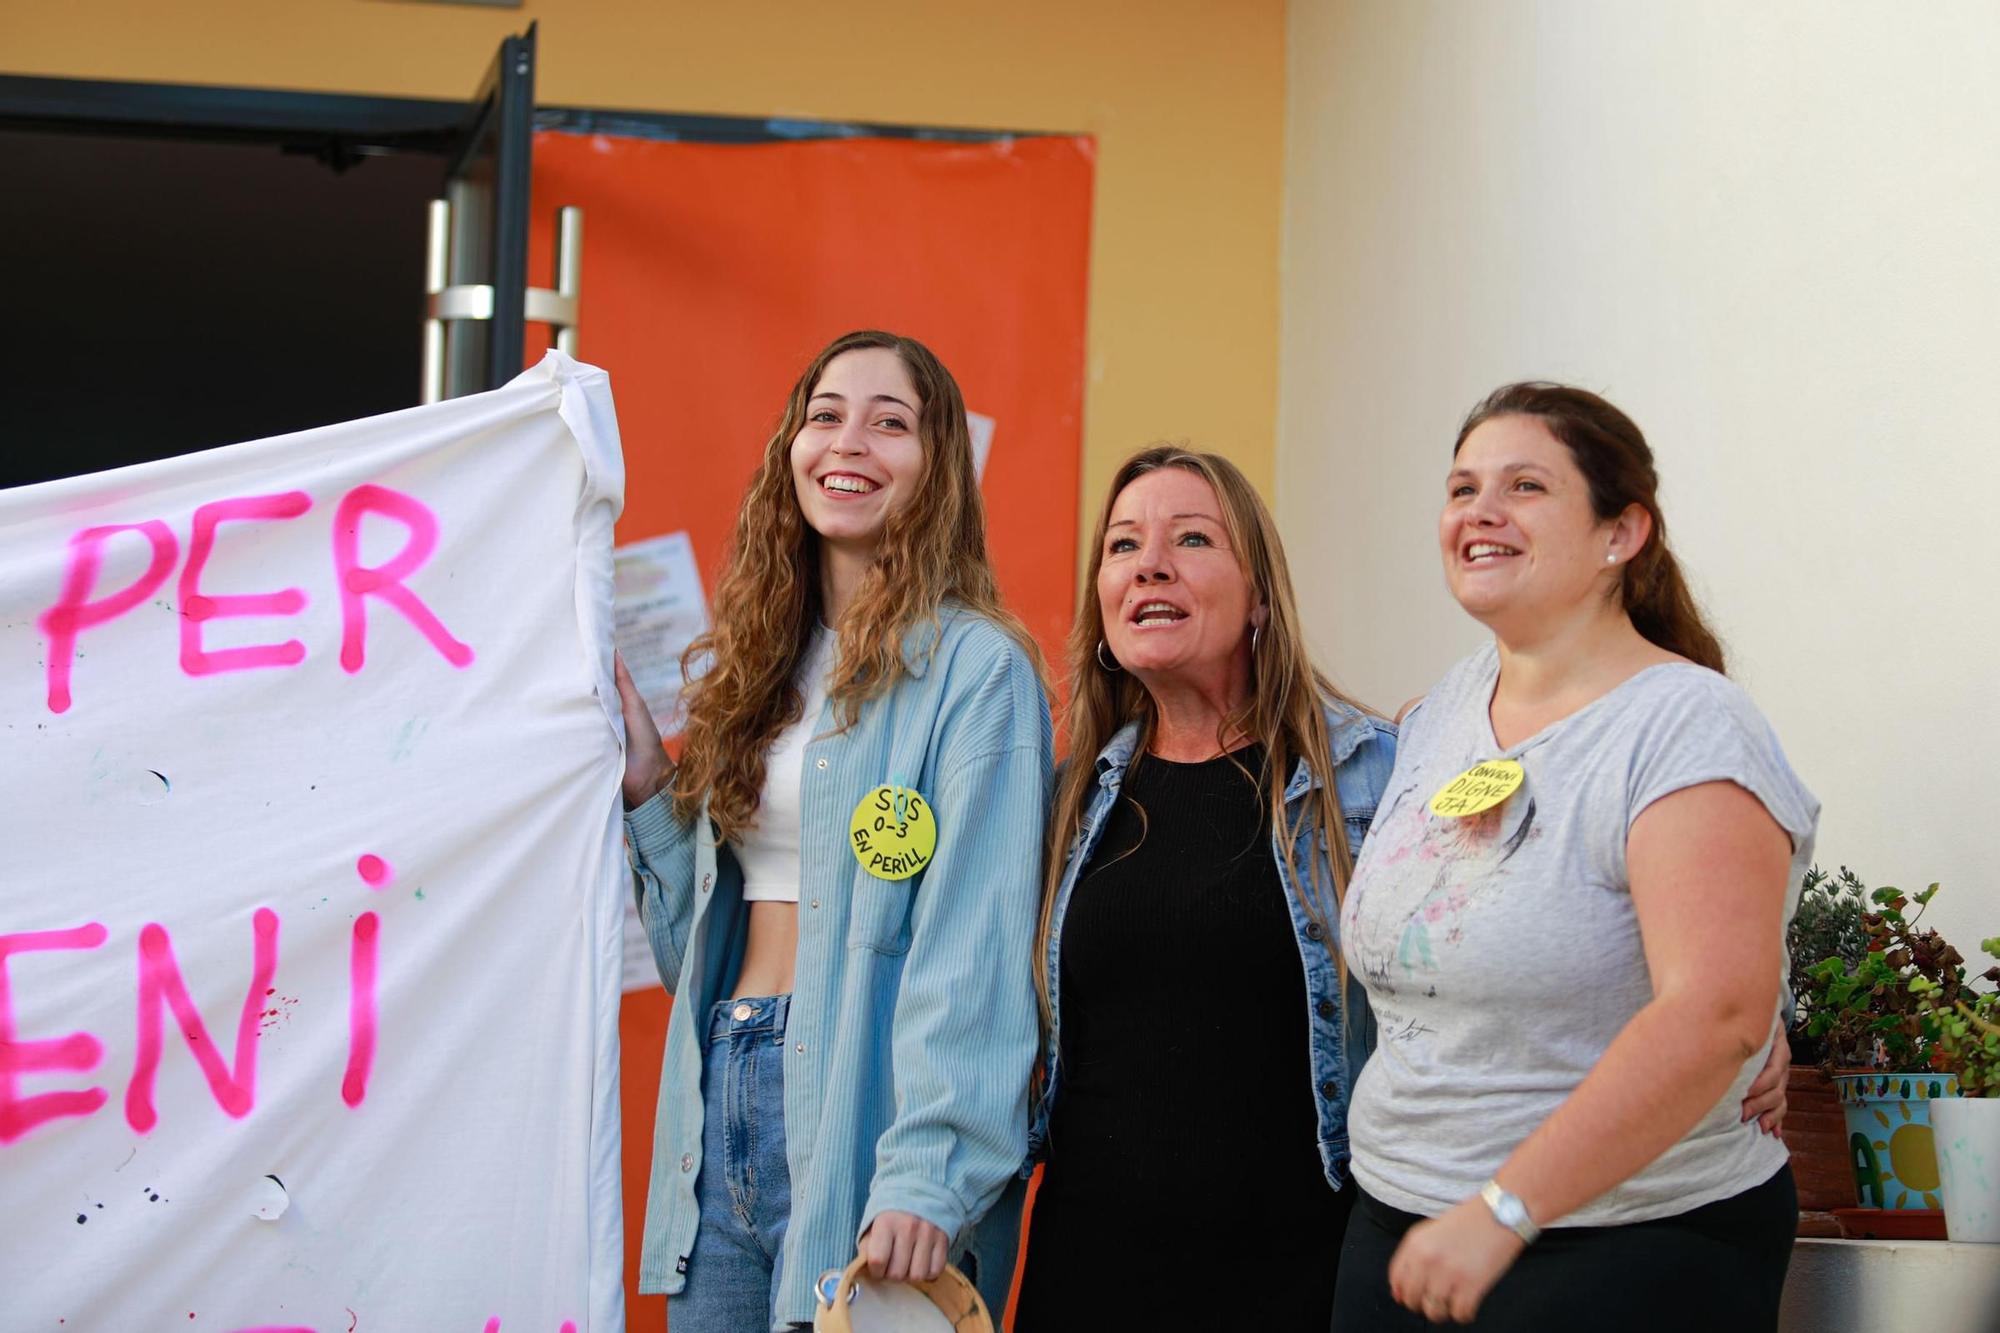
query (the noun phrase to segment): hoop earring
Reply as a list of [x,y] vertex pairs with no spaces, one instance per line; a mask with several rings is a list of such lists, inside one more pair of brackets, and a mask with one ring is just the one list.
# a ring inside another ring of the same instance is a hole
[[1261,629],[1261,627],[1253,624],[1250,639],[1250,648],[1254,658],[1256,653]]
[[1108,663],[1105,656],[1107,645],[1104,639],[1100,638],[1096,651],[1097,662],[1101,669],[1108,673],[1116,673],[1123,670],[1122,666],[1113,657]]

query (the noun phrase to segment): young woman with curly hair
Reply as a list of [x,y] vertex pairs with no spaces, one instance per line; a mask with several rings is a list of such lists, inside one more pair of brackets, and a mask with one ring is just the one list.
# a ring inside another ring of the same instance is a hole
[[664,982],[677,999],[669,1023],[644,1239],[640,1289],[668,1292],[672,1333],[787,1329],[812,1320],[814,1279],[863,1251],[877,1277],[931,1279],[952,1258],[1002,1308],[1018,1233],[1020,1192],[1009,1185],[1026,1146],[1028,1077],[1038,1040],[1030,961],[1051,756],[1051,726],[1038,653],[1020,623],[1002,608],[989,558],[963,399],[949,371],[917,341],[868,330],[834,340],[797,380],[741,510],[711,629],[688,650],[685,743],[677,771],[622,666],[618,678],[629,737],[624,793],[640,908]]

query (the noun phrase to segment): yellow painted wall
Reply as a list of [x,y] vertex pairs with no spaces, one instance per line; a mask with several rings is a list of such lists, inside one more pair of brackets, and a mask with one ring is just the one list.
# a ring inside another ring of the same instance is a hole
[[381,0],[10,0],[0,3],[0,73],[444,98],[470,97],[500,37],[540,21],[539,100],[550,105],[856,120],[1093,133],[1099,149],[1091,267],[1084,493],[1087,514],[1123,454],[1157,437],[1184,438],[1231,455],[1267,493],[1273,476],[1285,95],[1285,0],[840,0],[530,0],[517,9]]

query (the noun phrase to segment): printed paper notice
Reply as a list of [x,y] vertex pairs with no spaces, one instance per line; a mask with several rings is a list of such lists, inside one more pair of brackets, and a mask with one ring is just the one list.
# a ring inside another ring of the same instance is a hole
[[972,448],[974,455],[976,477],[982,480],[990,450],[996,423],[995,418],[968,410],[967,416]]
[[615,550],[615,640],[618,652],[665,735],[679,730],[678,710],[682,681],[680,657],[694,638],[709,627],[706,602],[689,535],[684,531],[644,540]]
[[[708,627],[706,601],[689,535],[684,531],[636,542],[615,551],[614,615],[616,647],[663,732],[670,733],[679,727],[678,709],[682,682],[680,656],[693,639]],[[660,986],[660,978],[630,893],[624,895],[623,988],[626,992]]]

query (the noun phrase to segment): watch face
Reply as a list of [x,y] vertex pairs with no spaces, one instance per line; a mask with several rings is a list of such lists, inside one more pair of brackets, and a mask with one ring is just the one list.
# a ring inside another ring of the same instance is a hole
[[1495,1218],[1500,1224],[1518,1232],[1530,1223],[1525,1206],[1517,1197],[1510,1194],[1496,1184],[1491,1184],[1482,1192]]

